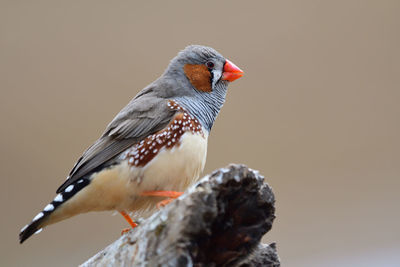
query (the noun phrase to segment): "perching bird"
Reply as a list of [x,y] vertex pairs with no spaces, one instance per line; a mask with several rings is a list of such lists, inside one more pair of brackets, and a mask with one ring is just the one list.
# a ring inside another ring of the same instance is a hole
[[20,244],[32,235],[41,231],[43,227],[82,213],[93,211],[116,210],[122,214],[132,227],[137,226],[127,213],[132,211],[141,212],[153,210],[160,197],[168,197],[164,204],[177,197],[191,184],[197,180],[205,165],[208,135],[225,100],[228,84],[244,75],[240,69],[212,48],[204,46],[194,45],[185,48],[172,60],[162,76],[139,92],[119,113],[110,123],[101,137],[84,152],[71,171],[67,179],[57,190],[58,196],[34,217],[31,223],[22,228],[19,236]]

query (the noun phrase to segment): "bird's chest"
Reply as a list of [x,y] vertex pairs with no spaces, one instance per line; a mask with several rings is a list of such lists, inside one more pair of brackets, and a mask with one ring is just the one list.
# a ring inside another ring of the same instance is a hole
[[127,164],[129,171],[129,186],[135,187],[134,191],[159,190],[165,190],[184,191],[189,185],[197,180],[204,167],[206,158],[207,148],[207,133],[200,124],[198,120],[192,117],[187,112],[183,112],[177,114],[165,130],[149,136],[123,154],[123,159]]
[[188,186],[196,181],[199,177],[204,168],[206,160],[207,148],[207,137],[197,133],[186,132],[179,138],[179,144],[169,148],[165,146],[161,148],[157,155],[143,167],[135,168],[131,168],[132,179],[143,191],[160,190],[184,191]]

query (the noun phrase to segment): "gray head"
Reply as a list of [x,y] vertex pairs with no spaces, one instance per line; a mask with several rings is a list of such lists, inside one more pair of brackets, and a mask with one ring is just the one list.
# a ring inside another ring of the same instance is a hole
[[211,47],[196,45],[191,45],[182,50],[170,63],[162,77],[164,85],[166,96],[175,101],[185,108],[190,113],[197,118],[209,132],[225,100],[228,84],[243,75],[242,71],[232,63]]

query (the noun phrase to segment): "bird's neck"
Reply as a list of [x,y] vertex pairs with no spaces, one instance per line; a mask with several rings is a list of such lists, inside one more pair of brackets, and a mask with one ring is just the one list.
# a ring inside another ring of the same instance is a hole
[[227,83],[222,83],[217,85],[216,85],[212,92],[204,92],[196,91],[194,95],[190,96],[186,96],[174,98],[174,100],[186,110],[193,116],[197,118],[205,129],[209,132],[211,129],[220,110],[224,104],[227,91]]

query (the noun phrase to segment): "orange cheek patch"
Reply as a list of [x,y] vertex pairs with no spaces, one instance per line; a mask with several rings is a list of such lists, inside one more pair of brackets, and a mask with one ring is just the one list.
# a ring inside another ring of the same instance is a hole
[[201,91],[207,92],[211,92],[212,91],[211,82],[211,74],[207,67],[205,65],[201,64],[197,65],[191,64],[186,64],[184,67],[184,72],[187,77],[192,85],[197,89]]

